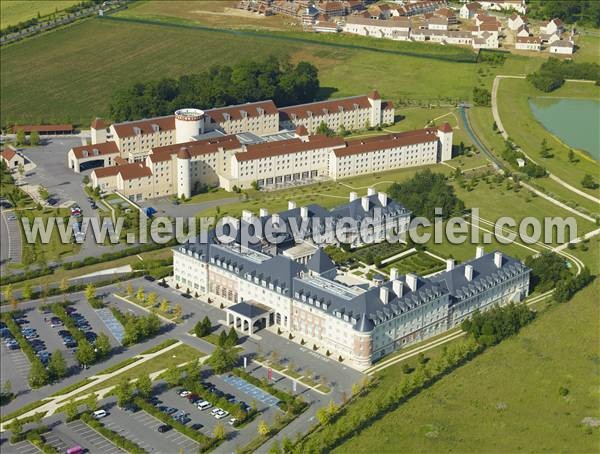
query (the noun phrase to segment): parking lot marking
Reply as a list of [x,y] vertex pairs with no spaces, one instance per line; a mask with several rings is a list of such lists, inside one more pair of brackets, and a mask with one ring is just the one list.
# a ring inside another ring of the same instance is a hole
[[25,439],[24,441],[15,444],[11,447],[12,451],[8,451],[5,447],[2,451],[8,453],[13,452],[17,454],[36,454],[41,452],[37,447]]
[[241,391],[249,395],[256,400],[266,404],[269,406],[274,406],[278,404],[279,400],[270,394],[251,384],[245,380],[239,377],[233,375],[222,377],[222,380]]
[[104,436],[89,426],[83,421],[78,420],[67,424],[67,427],[72,430],[93,446],[95,449],[90,451],[92,452],[96,449],[104,454],[117,454],[125,452],[120,449]]

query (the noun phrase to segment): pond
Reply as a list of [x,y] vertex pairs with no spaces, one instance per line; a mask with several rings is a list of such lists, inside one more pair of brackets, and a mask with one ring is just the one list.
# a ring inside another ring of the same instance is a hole
[[535,118],[549,131],[569,146],[586,151],[596,160],[600,162],[600,100],[586,99],[548,98],[538,97],[529,100],[530,107]]

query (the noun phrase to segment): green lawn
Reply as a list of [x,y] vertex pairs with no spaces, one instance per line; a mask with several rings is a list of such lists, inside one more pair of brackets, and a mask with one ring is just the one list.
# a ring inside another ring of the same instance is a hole
[[[549,93],[540,92],[525,80],[511,79],[505,79],[500,83],[498,102],[500,116],[507,132],[519,146],[534,159],[542,164],[552,173],[579,189],[598,197],[600,196],[600,190],[589,190],[582,187],[580,183],[585,174],[598,175],[600,171],[600,165],[592,159],[582,154],[578,163],[569,163],[567,158],[568,148],[554,136],[546,131],[534,118],[529,108],[528,99],[532,97],[544,96],[555,97],[587,98],[594,99],[600,97],[600,88],[592,84],[569,82],[559,89]],[[539,152],[542,138],[546,138],[554,156],[550,159],[541,159]]]
[[417,252],[390,263],[386,263],[384,270],[389,273],[391,268],[396,268],[400,275],[411,273],[415,273],[421,276],[445,269],[446,264],[422,252]]
[[598,63],[600,60],[600,36],[585,35],[581,35],[576,38],[575,43],[579,47],[573,56],[574,60],[581,62],[585,62]]
[[[473,53],[461,48],[420,43],[407,43],[370,39],[354,36],[328,36],[295,32],[239,31],[234,32],[207,28],[186,20],[152,16],[153,22],[139,12],[152,6],[141,5],[110,17],[86,20],[47,34],[7,46],[0,55],[2,100],[0,123],[69,121],[86,126],[93,116],[107,116],[111,97],[116,90],[138,81],[201,71],[214,64],[231,64],[242,60],[263,58],[268,55],[289,56],[294,62],[302,59],[310,61],[318,67],[323,97],[338,97],[365,93],[375,87],[385,96],[401,106],[414,101],[428,104],[442,102],[447,99],[469,99],[474,86],[481,77],[490,77],[496,72],[519,73],[538,67],[540,60],[511,56],[502,67],[450,61],[456,58],[471,59]],[[481,66],[485,71],[485,76],[476,74]]]
[[[553,306],[539,315],[538,319],[516,336],[491,349],[442,379],[337,448],[336,452],[390,452],[390,446],[401,446],[405,452],[480,452],[489,453],[526,452],[596,452],[600,441],[600,430],[582,424],[583,418],[600,418],[600,397],[597,386],[599,373],[598,348],[600,337],[598,326],[600,311],[595,299],[600,289],[600,283],[597,281],[566,304]],[[383,381],[375,393],[385,392],[385,383],[398,381],[399,365],[383,371]],[[352,414],[369,403],[370,397],[358,401],[336,424],[349,424]],[[568,388],[568,394],[564,397],[559,394],[559,387]]]
[[0,28],[3,29],[11,25],[15,25],[19,23],[38,16],[42,16],[53,13],[67,8],[80,2],[76,0],[59,0],[55,1],[49,0],[4,0],[0,2],[0,11],[1,23]]

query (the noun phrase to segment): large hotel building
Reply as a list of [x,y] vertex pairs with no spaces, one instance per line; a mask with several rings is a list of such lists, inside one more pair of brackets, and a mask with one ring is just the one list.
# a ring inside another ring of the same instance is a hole
[[[223,304],[228,325],[249,334],[267,326],[277,327],[292,334],[296,341],[304,340],[310,347],[316,344],[319,353],[340,356],[358,368],[365,368],[384,356],[407,345],[441,333],[457,325],[476,310],[485,310],[493,306],[522,301],[528,294],[530,270],[519,261],[500,252],[484,253],[483,248],[477,248],[475,258],[459,265],[448,259],[446,271],[427,277],[412,274],[400,275],[395,269],[391,269],[388,281],[377,284],[370,281],[351,283],[326,254],[314,236],[306,235],[296,238],[290,234],[280,244],[272,245],[259,236],[252,245],[244,245],[238,240],[231,242],[220,241],[212,232],[204,243],[190,243],[174,248],[174,281],[179,289],[216,304]],[[371,217],[376,225],[386,219],[385,227],[367,240],[376,242],[383,241],[386,229],[402,232],[409,227],[410,212],[384,194],[370,190],[363,198],[352,192],[348,203],[329,211],[317,205],[298,207],[291,201],[287,211],[270,215],[263,209],[257,218],[246,211],[239,220],[231,220],[238,228],[244,223],[265,223],[269,220],[285,227],[284,232],[292,232],[292,222],[301,223],[303,219],[318,220],[314,224],[321,233],[327,233],[324,218],[332,219],[329,229],[334,228],[336,221],[348,216],[358,221]]]
[[404,167],[425,165],[448,160],[452,157],[452,128],[446,123],[437,127],[365,138],[347,139],[317,134],[317,128],[324,123],[333,131],[380,127],[394,123],[394,107],[390,101],[383,101],[376,90],[372,94],[277,109],[271,100],[203,111],[196,109],[180,109],[172,116],[108,125],[98,118],[91,125],[92,144],[71,149],[68,154],[68,166],[77,172],[92,168],[91,179],[93,186],[105,191],[116,191],[134,201],[172,195],[189,198],[202,185],[230,190],[249,188],[255,183],[260,187],[283,187],[287,185],[307,183],[322,179],[337,179],[362,174]]

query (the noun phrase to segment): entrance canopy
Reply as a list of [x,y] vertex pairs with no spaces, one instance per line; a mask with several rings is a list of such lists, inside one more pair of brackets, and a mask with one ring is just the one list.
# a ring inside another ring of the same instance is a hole
[[262,322],[258,325],[262,325],[266,326],[272,323],[270,321],[272,310],[269,308],[257,302],[251,300],[247,302],[241,302],[226,308],[227,324],[228,326],[232,325],[239,329],[243,332],[247,331],[250,336],[253,332],[253,327],[256,322]]

